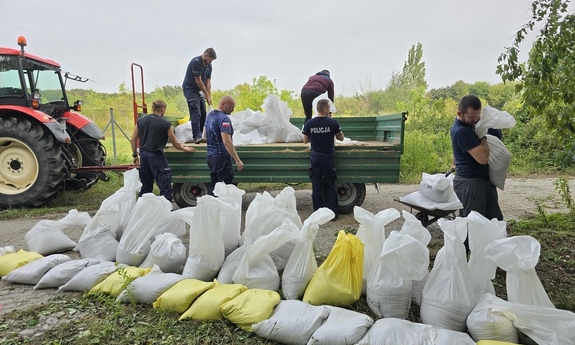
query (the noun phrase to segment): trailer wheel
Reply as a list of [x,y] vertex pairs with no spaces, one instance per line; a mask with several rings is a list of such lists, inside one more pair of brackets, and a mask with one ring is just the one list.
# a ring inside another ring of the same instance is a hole
[[344,214],[352,214],[354,206],[360,206],[365,199],[366,193],[366,187],[364,183],[344,183],[342,184],[336,184],[336,190],[338,198],[339,213]]
[[62,150],[52,135],[42,124],[33,122],[23,118],[13,117],[0,118],[0,208],[17,207],[35,207],[46,203],[61,189],[65,174],[65,161],[62,157]]
[[[74,139],[70,145],[70,155],[75,161],[77,167],[88,166],[104,166],[106,157],[105,149],[99,140],[92,138],[81,132],[75,134]],[[92,186],[97,182],[102,173],[98,172],[82,171],[75,174],[74,173],[66,183],[66,189],[73,190],[89,189]]]
[[197,205],[197,198],[209,194],[211,191],[211,187],[209,183],[173,183],[173,190],[174,200],[180,208],[193,207]]

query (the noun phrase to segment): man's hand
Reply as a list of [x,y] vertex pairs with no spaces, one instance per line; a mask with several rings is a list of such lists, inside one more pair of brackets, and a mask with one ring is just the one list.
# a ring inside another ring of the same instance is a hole
[[137,156],[135,157],[133,157],[133,163],[131,164],[135,165],[139,164],[139,157]]
[[183,150],[186,152],[195,152],[195,149],[192,147],[187,146],[183,146]]
[[242,161],[240,160],[236,160],[236,163],[238,171],[241,171],[243,169],[244,165]]
[[205,98],[206,102],[207,100],[208,105],[212,106],[212,101],[210,96],[208,95],[206,95]]

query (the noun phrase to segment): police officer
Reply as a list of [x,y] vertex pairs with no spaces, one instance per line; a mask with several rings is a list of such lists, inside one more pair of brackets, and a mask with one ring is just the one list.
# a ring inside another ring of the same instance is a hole
[[344,140],[344,135],[339,124],[336,120],[331,118],[329,101],[326,99],[320,99],[317,104],[318,115],[305,122],[303,130],[303,143],[311,143],[311,154],[310,177],[312,184],[312,198],[314,210],[324,207],[330,208],[336,215],[333,220],[337,219],[338,207],[337,193],[335,187],[336,174],[335,161],[335,148],[334,137],[340,140]]

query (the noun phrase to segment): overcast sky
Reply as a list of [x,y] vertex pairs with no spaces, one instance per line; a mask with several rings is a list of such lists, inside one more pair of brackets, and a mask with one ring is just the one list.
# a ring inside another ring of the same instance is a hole
[[[212,89],[231,89],[238,84],[251,82],[254,77],[264,76],[275,81],[278,88],[299,92],[309,76],[322,69],[330,69],[337,94],[351,95],[367,84],[375,88],[385,87],[394,71],[401,71],[410,47],[422,42],[427,81],[430,87],[446,87],[461,79],[466,82],[485,81],[494,84],[502,81],[495,72],[498,56],[511,44],[515,33],[529,18],[531,1],[525,0],[283,0],[219,0],[207,1],[181,0],[58,0],[54,1],[26,0],[24,8],[22,0],[0,0],[3,15],[0,24],[0,46],[17,48],[17,37],[22,34],[28,40],[27,52],[58,61],[64,70],[94,80],[85,84],[74,83],[68,88],[88,88],[102,92],[116,92],[123,81],[131,90],[130,64],[137,63],[144,67],[145,91],[152,91],[156,86],[181,85],[188,61],[213,46],[219,57],[213,62]],[[525,57],[530,45],[522,52]]]

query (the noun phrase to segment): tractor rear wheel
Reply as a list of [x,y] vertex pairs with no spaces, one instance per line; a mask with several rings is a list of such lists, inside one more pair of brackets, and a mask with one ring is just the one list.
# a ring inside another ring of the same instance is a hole
[[[77,167],[88,166],[104,166],[106,157],[105,149],[99,140],[92,138],[81,132],[75,133],[75,135],[70,146],[70,155],[75,161]],[[66,189],[71,190],[75,190],[88,189],[97,182],[102,173],[101,172],[81,171],[73,175],[66,183]]]
[[211,187],[210,183],[173,183],[173,196],[176,203],[180,208],[191,207],[197,206],[197,198],[209,194],[211,191]]
[[340,184],[336,184],[336,190],[338,199],[339,211],[340,214],[352,214],[354,206],[361,206],[365,198],[366,194],[366,187],[364,183],[342,183]]
[[46,203],[61,189],[65,175],[65,161],[62,156],[62,149],[53,136],[43,125],[24,118],[12,117],[0,118],[0,208],[18,207],[35,207]]

